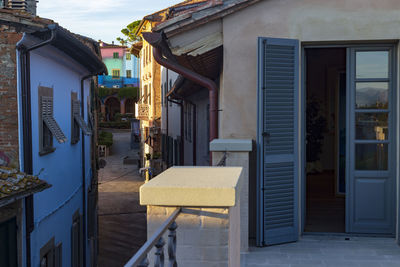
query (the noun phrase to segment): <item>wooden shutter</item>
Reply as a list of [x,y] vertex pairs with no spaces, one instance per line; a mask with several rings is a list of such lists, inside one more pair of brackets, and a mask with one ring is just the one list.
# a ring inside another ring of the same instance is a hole
[[91,136],[92,132],[89,127],[81,116],[80,111],[81,111],[80,107],[81,103],[79,100],[72,100],[72,110],[74,119],[82,130],[84,134],[89,136],[90,134]]
[[55,120],[53,116],[53,97],[47,96],[42,96],[41,99],[41,106],[42,118],[46,125],[48,127],[52,134],[56,139],[59,143],[63,143],[67,141],[67,139],[62,131],[60,127]]
[[57,267],[62,267],[62,243],[60,243],[55,247],[54,256],[54,266]]
[[263,245],[269,245],[295,241],[298,239],[298,117],[298,67],[298,41],[289,39],[259,38],[259,86],[261,102],[259,118],[259,139],[262,152],[260,164],[261,164],[259,187],[261,197],[260,201],[262,216],[258,216],[261,220],[263,233]]

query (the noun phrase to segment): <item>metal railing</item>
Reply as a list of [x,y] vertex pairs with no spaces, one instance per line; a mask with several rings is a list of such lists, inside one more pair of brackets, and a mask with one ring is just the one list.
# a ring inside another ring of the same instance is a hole
[[176,233],[177,225],[175,221],[181,211],[181,208],[177,208],[171,215],[156,231],[146,242],[139,250],[124,266],[127,267],[145,267],[149,266],[148,255],[149,251],[155,246],[156,248],[155,257],[156,257],[154,267],[160,267],[164,266],[165,257],[164,254],[164,248],[165,242],[163,236],[167,229],[169,230],[168,237],[168,266],[175,267],[177,266],[176,255]]

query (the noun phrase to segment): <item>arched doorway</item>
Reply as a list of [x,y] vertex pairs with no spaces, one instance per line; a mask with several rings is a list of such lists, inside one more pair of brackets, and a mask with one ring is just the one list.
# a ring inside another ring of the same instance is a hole
[[120,101],[115,97],[110,97],[105,100],[106,114],[106,120],[108,121],[112,121],[115,119],[115,115],[116,113],[120,113]]
[[135,104],[133,99],[128,98],[128,99],[125,100],[125,113],[134,114],[134,104]]

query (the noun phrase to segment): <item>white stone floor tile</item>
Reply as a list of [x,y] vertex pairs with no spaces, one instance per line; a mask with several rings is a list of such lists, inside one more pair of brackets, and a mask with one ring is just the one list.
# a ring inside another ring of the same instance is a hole
[[305,235],[297,242],[261,248],[257,247],[250,247],[249,252],[241,255],[241,267],[264,266],[268,267],[277,266],[295,267],[306,266],[310,267],[315,266],[324,266],[341,267],[345,266],[380,267],[388,267],[395,266],[400,267],[400,248],[396,243],[394,238],[368,237],[349,237],[349,240],[345,240],[347,236],[337,235],[339,236],[315,235]]

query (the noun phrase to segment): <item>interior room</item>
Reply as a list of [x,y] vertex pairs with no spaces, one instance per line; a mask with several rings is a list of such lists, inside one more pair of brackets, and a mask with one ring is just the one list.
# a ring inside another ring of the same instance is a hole
[[335,232],[340,233],[345,232],[345,181],[346,103],[346,48],[311,48],[306,50],[306,165],[306,209],[305,232]]

